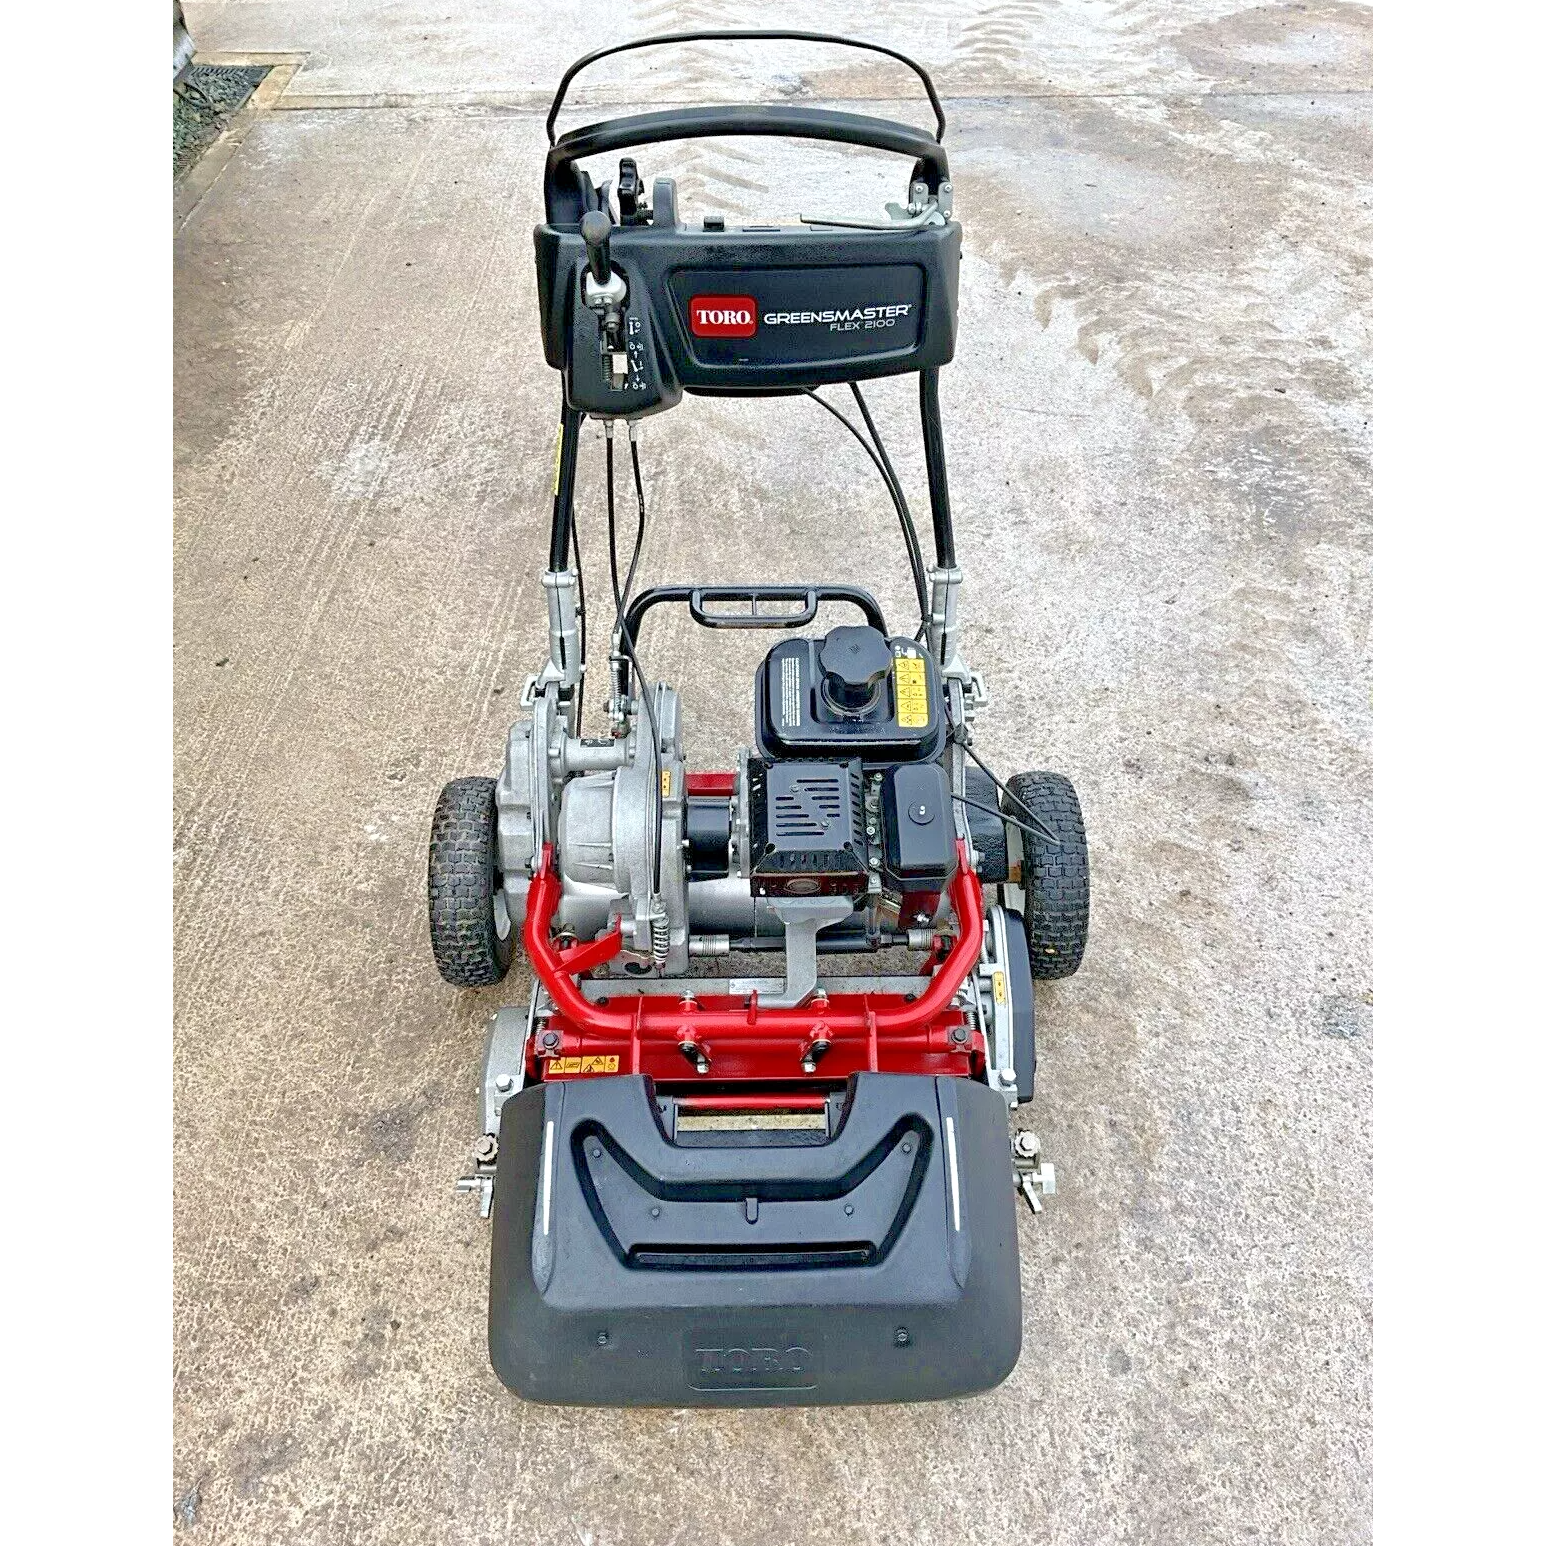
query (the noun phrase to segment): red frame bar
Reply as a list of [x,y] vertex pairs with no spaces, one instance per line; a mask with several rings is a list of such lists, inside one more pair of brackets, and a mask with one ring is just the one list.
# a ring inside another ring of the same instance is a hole
[[[526,952],[556,1009],[532,1054],[532,1074],[550,1078],[594,1076],[599,1073],[647,1073],[659,1081],[839,1081],[862,1069],[957,1074],[977,1071],[986,1053],[983,1044],[953,999],[980,955],[983,939],[983,896],[965,844],[957,841],[958,866],[950,890],[957,923],[957,936],[915,995],[856,992],[819,995],[799,1008],[765,1008],[752,996],[641,994],[616,999],[617,1007],[590,1002],[575,983],[574,974],[594,968],[622,948],[619,930],[564,950],[555,950],[549,934],[562,889],[546,844],[529,893],[524,935]],[[583,1059],[583,1070],[542,1069],[544,1059]],[[816,1041],[827,1044],[808,1073],[801,1065]],[[707,1072],[697,1069],[700,1057],[708,1062]]]
[[687,773],[685,781],[687,796],[729,797],[735,795],[738,775],[734,772],[703,771]]

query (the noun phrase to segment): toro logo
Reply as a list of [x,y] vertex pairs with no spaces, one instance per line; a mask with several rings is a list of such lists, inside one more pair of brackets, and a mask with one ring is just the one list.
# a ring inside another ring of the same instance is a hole
[[690,331],[697,337],[750,337],[757,332],[757,304],[754,297],[746,295],[702,295],[691,298],[689,308]]

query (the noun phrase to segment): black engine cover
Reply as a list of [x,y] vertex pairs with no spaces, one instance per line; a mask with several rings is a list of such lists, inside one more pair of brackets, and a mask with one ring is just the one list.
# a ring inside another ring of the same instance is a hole
[[753,891],[758,895],[779,896],[833,895],[862,896],[868,884],[868,850],[862,815],[862,770],[859,762],[813,761],[764,762],[752,758],[749,769]]
[[[775,645],[758,669],[755,691],[755,739],[758,752],[766,758],[861,758],[871,766],[933,760],[943,745],[944,717],[942,693],[935,663],[923,648],[905,637],[886,640],[876,629],[837,629],[825,639],[793,638]],[[852,636],[872,633],[874,644],[889,652],[892,664],[878,684],[872,707],[857,712],[844,704],[845,693],[830,691],[822,659],[824,646],[839,635]]]

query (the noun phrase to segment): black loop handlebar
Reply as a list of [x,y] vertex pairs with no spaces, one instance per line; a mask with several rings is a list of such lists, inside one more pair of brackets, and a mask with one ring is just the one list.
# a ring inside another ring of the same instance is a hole
[[579,221],[583,212],[573,163],[587,157],[646,144],[716,136],[769,136],[823,140],[884,150],[915,158],[914,178],[922,178],[932,194],[950,177],[946,150],[921,129],[869,116],[800,107],[762,106],[721,106],[671,110],[602,121],[567,132],[548,152],[545,170],[545,199],[550,222]]
[[584,69],[603,58],[648,47],[703,41],[796,41],[829,44],[873,52],[899,61],[916,74],[923,84],[936,119],[935,142],[942,142],[946,126],[945,113],[930,75],[915,61],[901,52],[879,44],[824,33],[777,29],[767,30],[721,29],[653,35],[593,51],[571,65],[560,80],[546,120],[546,128],[550,146],[557,144],[554,131],[557,118],[572,79]]

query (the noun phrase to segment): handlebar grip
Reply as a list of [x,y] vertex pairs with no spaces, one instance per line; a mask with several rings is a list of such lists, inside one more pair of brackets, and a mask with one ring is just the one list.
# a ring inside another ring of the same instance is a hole
[[545,202],[549,224],[578,223],[585,209],[575,162],[587,157],[653,143],[717,136],[759,136],[830,141],[897,153],[915,158],[914,179],[923,181],[934,194],[949,177],[948,156],[942,146],[925,131],[893,121],[852,113],[778,105],[700,107],[647,113],[598,122],[565,133],[547,153],[544,182]]

